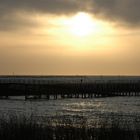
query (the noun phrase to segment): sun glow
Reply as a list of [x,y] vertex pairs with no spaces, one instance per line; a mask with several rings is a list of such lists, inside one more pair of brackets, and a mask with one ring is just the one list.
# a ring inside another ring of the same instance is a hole
[[[44,46],[49,44],[50,46],[54,46],[55,50],[57,50],[56,44],[61,46],[64,50],[70,51],[70,50],[74,51],[77,50],[83,52],[95,49],[98,50],[102,50],[107,48],[108,44],[112,44],[112,42],[115,42],[113,36],[111,35],[116,35],[118,31],[114,28],[111,23],[98,19],[94,16],[84,12],[80,12],[74,15],[60,16],[58,16],[47,15],[40,17],[38,17],[38,21],[42,24],[38,30],[35,30],[35,33],[41,35],[40,41],[41,39]],[[46,37],[47,39],[49,36],[49,38],[46,42]]]
[[70,19],[69,24],[69,29],[72,34],[79,36],[85,36],[91,34],[95,29],[95,25],[92,19],[89,14],[82,12],[79,13]]

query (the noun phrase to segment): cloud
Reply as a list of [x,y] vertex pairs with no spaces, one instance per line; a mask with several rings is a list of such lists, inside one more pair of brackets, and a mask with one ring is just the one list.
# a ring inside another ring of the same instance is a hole
[[80,6],[79,0],[1,0],[0,3],[0,9],[1,9],[0,11],[3,12],[3,11],[5,12],[21,10],[27,11],[38,12],[44,12],[58,14],[65,14],[75,12],[79,10]]
[[125,22],[127,24],[131,24],[135,25],[140,24],[140,0],[91,0],[90,2],[90,6],[89,11],[94,14],[108,20],[118,21],[121,22]]
[[[29,17],[26,18],[28,12],[29,15],[40,14],[54,14],[58,15],[62,14],[64,15],[71,14],[75,13],[81,9],[81,4],[80,0],[42,0],[0,0],[0,20],[1,18],[0,25],[0,30],[14,30],[12,29],[23,27],[29,25],[30,27],[31,23]],[[17,16],[17,13],[23,14],[24,15],[25,13],[25,17],[24,19],[19,16]]]
[[0,31],[7,31],[11,30],[12,31],[17,31],[21,29],[21,28],[23,29],[37,27],[38,25],[38,23],[34,21],[32,21],[34,20],[28,17],[28,16],[26,17],[25,15],[23,16],[16,14],[11,14],[13,13],[6,15],[0,17]]
[[104,20],[108,20],[117,22],[121,24],[124,23],[128,25],[139,26],[140,24],[140,0],[0,0],[0,20],[1,18],[0,25],[0,30],[3,29],[3,30],[7,29],[9,30],[10,28],[13,29],[16,27],[20,27],[27,26],[27,24],[31,25],[31,24],[30,20],[26,19],[27,20],[23,20],[20,18],[15,16],[14,13],[20,12],[23,13],[25,12],[30,14],[32,13],[37,14],[35,13],[54,14],[58,15],[65,14],[65,15],[77,13],[78,11],[82,11],[89,12],[95,16],[99,18],[103,18]]

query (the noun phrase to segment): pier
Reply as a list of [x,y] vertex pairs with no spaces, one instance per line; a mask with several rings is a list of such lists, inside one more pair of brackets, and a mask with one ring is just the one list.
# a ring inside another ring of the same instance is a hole
[[8,99],[10,95],[11,96],[25,96],[25,100],[32,99],[40,99],[44,98],[48,100],[51,99],[56,99],[54,100],[61,98],[61,99],[68,98],[93,98],[104,97],[125,96],[140,96],[140,82],[138,79],[134,81],[134,80],[118,80],[110,81],[112,80],[105,81],[102,79],[94,81],[87,80],[83,79],[81,79],[81,77],[77,77],[79,78],[77,81],[66,81],[65,79],[58,81],[52,80],[44,80],[40,78],[39,80],[36,78],[24,78],[24,79],[20,77],[17,78],[13,77],[8,78],[3,77],[5,78],[0,78],[0,99]]

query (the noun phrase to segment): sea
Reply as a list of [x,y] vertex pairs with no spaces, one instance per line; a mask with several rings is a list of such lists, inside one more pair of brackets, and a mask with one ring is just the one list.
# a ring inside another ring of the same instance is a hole
[[48,118],[60,122],[64,119],[70,121],[70,120],[76,124],[80,124],[82,120],[83,121],[86,121],[87,125],[93,126],[98,124],[99,125],[104,122],[108,124],[111,124],[113,120],[114,121],[121,123],[119,124],[126,123],[130,125],[135,123],[140,122],[140,97],[108,97],[104,98],[82,99],[69,99],[47,100],[24,100],[24,97],[20,97],[16,96],[15,97],[11,97],[11,99],[5,100],[0,100],[0,115],[4,117],[9,117],[13,115],[20,116],[24,115],[25,116],[30,117],[28,116],[33,116],[39,121],[42,123],[46,123],[45,122]]
[[[121,97],[104,97],[88,99],[89,98],[83,99],[79,98],[77,99],[71,98],[73,99],[62,99],[52,100],[54,99],[48,100],[44,99],[30,100],[25,100],[25,96],[12,96],[14,97],[9,97],[9,99],[0,99],[0,116],[3,117],[8,118],[14,115],[19,116],[23,116],[23,115],[28,117],[33,116],[38,122],[46,124],[44,123],[49,119],[53,121],[57,121],[58,123],[62,123],[64,119],[65,120],[76,124],[86,123],[88,127],[89,126],[100,126],[102,123],[107,122],[105,123],[109,125],[113,123],[111,122],[116,122],[123,126],[123,127],[126,126],[121,124],[123,124],[127,123],[133,129],[135,129],[134,124],[135,126],[140,124],[140,96],[136,96],[128,97],[129,96]],[[120,77],[122,76],[116,77],[105,77],[101,76],[95,77],[84,77],[80,76],[74,78],[70,77],[48,77],[44,77],[44,79],[40,78],[42,77],[0,77],[2,83],[3,82],[7,82],[6,79],[10,82],[17,82],[17,81],[22,83],[25,79],[26,82],[30,82],[32,81],[36,83],[35,79],[39,81],[39,83],[48,82],[79,82],[82,77],[86,82],[90,81],[98,82],[102,81],[106,82],[111,81],[115,82],[117,80],[125,82],[128,80],[132,81],[136,81],[138,82],[140,81],[140,77]]]

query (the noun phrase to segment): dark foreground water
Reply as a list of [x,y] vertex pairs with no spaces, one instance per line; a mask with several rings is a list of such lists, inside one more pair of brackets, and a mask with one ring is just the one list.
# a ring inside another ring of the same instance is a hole
[[93,125],[97,124],[100,125],[100,123],[105,122],[109,124],[113,121],[117,122],[124,127],[122,123],[128,123],[131,129],[135,129],[134,126],[134,122],[136,126],[140,124],[140,97],[110,97],[104,98],[82,99],[74,99],[46,100],[36,100],[32,101],[28,100],[26,101],[25,102],[24,97],[11,97],[11,99],[9,100],[0,100],[0,115],[6,117],[10,116],[14,114],[18,115],[33,116],[40,122],[45,123],[45,119],[49,118],[54,120],[58,120],[59,124],[61,121],[61,119],[69,120],[71,119],[77,123],[77,124],[82,122],[80,121],[85,121],[89,125]]

